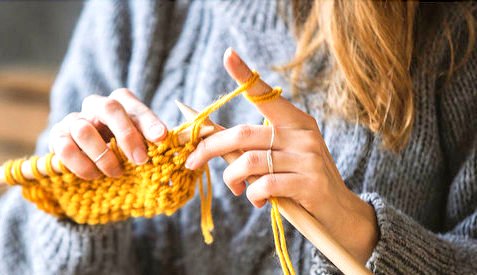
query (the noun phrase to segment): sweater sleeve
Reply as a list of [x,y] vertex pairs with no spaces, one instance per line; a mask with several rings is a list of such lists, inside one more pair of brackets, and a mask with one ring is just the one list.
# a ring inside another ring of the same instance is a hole
[[454,74],[450,82],[445,84],[437,93],[438,116],[441,144],[446,160],[446,178],[449,183],[448,190],[447,204],[435,211],[442,211],[443,223],[442,229],[437,233],[431,232],[403,213],[387,204],[385,200],[375,193],[365,193],[360,196],[375,208],[380,232],[380,239],[367,265],[374,272],[380,274],[475,274],[477,270],[477,111],[477,54],[475,49],[468,62]]
[[433,233],[422,226],[403,213],[389,205],[377,194],[361,194],[363,199],[373,205],[376,211],[380,232],[380,240],[367,264],[369,268],[376,273],[391,274],[399,273],[406,274],[475,274],[477,270],[477,119],[477,55],[474,50],[473,55],[466,65],[456,72],[451,81],[438,92],[438,103],[441,144],[446,158],[447,167],[446,172],[449,183],[447,202],[443,215],[443,227],[440,233]]
[[[446,161],[445,173],[448,191],[446,204],[434,210],[441,212],[442,226],[438,232],[434,232],[424,227],[406,214],[388,203],[384,197],[377,193],[362,193],[359,197],[374,207],[377,219],[379,231],[379,240],[366,265],[374,274],[477,274],[477,268],[477,52],[475,49],[472,55],[464,66],[455,72],[451,80],[436,91],[439,129],[439,136]],[[314,265],[311,274],[342,274],[314,247],[312,253]]]
[[[69,48],[51,93],[51,110],[47,128],[39,138],[36,153],[43,156],[48,150],[48,134],[52,126],[69,113],[79,111],[84,98],[91,94],[107,95],[114,89],[126,86],[141,90],[141,96],[151,93],[159,78],[159,74],[140,74],[140,67],[149,65],[148,61],[157,64],[163,55],[161,46],[147,48],[151,41],[158,38],[160,19],[161,14],[167,13],[167,3],[159,3],[155,1],[107,1],[99,0],[86,3],[77,25]],[[137,274],[139,269],[133,239],[133,228],[131,220],[103,225],[80,225],[66,219],[57,219],[38,209],[32,204],[23,199],[20,187],[12,187],[0,199],[0,274]]]

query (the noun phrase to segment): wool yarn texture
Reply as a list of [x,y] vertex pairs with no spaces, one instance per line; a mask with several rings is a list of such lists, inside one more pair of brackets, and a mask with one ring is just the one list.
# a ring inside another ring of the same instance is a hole
[[[118,178],[111,178],[104,175],[96,179],[88,181],[78,177],[61,164],[61,173],[55,172],[52,167],[53,152],[46,156],[47,175],[42,175],[38,169],[39,156],[33,156],[29,159],[34,180],[24,178],[21,168],[26,159],[9,160],[4,165],[5,179],[9,185],[21,185],[24,198],[36,204],[39,209],[60,218],[69,218],[77,223],[94,225],[120,221],[133,217],[143,217],[150,218],[159,214],[171,215],[185,204],[194,196],[197,183],[201,200],[201,228],[205,243],[209,244],[213,242],[212,231],[214,227],[211,210],[212,200],[212,189],[208,165],[196,170],[190,170],[184,167],[187,158],[200,142],[199,132],[200,128],[210,115],[232,99],[242,93],[251,103],[259,103],[272,100],[280,96],[281,88],[274,88],[270,92],[257,96],[251,96],[245,93],[260,77],[258,73],[254,71],[251,78],[236,89],[220,98],[200,112],[193,121],[187,122],[170,131],[164,140],[157,144],[147,142],[148,162],[142,165],[132,164],[118,146],[114,138],[107,144],[119,159],[123,169],[123,175]],[[276,200],[271,198],[271,218],[276,250],[283,270],[285,274],[295,274],[287,251],[283,227]],[[186,144],[180,145],[178,141],[178,133],[188,127],[192,128],[190,139]],[[206,186],[204,187],[204,174],[206,179]]]

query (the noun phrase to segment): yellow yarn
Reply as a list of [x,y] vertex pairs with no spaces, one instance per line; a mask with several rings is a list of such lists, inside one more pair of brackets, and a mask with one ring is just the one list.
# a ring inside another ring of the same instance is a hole
[[[276,198],[270,198],[269,200],[271,204],[271,212],[270,214],[276,252],[279,257],[280,263],[283,271],[285,275],[296,275],[291,261],[289,255],[287,248],[283,224],[279,211],[278,206],[278,202]],[[273,89],[277,92],[272,96],[264,97],[268,94],[264,94],[264,96],[260,96],[260,99],[266,98],[270,100],[281,95],[282,89],[278,87]],[[262,125],[270,125],[270,120],[265,119]],[[245,98],[254,100],[255,98],[249,96]],[[255,100],[251,102],[256,102]]]
[[260,103],[273,100],[281,95],[282,91],[281,87],[275,87],[275,88],[270,91],[270,92],[260,95],[248,95],[246,92],[244,95],[245,98],[251,102],[256,103]]
[[[118,147],[114,138],[110,141],[109,146],[119,159],[124,169],[123,175],[119,178],[111,178],[104,176],[94,180],[88,181],[79,178],[60,163],[62,173],[56,173],[52,167],[53,152],[46,156],[46,164],[47,176],[42,175],[38,169],[38,156],[33,156],[29,159],[35,180],[28,180],[22,175],[21,167],[25,159],[11,160],[4,163],[5,179],[9,185],[22,185],[22,194],[28,200],[36,204],[39,209],[58,217],[67,217],[80,224],[104,224],[110,222],[125,220],[131,217],[151,217],[161,214],[171,215],[193,197],[197,181],[199,181],[199,192],[201,199],[201,228],[205,243],[209,244],[213,242],[211,232],[214,226],[211,213],[212,191],[209,169],[207,165],[200,169],[194,171],[187,169],[184,165],[187,158],[200,141],[199,132],[201,127],[208,116],[236,96],[244,92],[259,79],[258,73],[254,71],[252,77],[245,83],[230,93],[222,97],[199,113],[193,121],[184,123],[175,129],[170,131],[165,139],[158,144],[148,142],[148,155],[150,159],[146,164],[138,166],[130,163],[124,154]],[[276,249],[284,274],[295,274],[287,251],[283,227],[276,200],[273,197],[270,201],[272,205],[271,217]],[[279,97],[281,92],[281,88],[276,88],[268,93],[258,96],[251,96],[244,94],[247,99],[254,103],[269,101]],[[183,145],[179,145],[178,138],[178,132],[192,126],[190,141]],[[207,190],[204,190],[203,177],[204,172],[207,180]]]

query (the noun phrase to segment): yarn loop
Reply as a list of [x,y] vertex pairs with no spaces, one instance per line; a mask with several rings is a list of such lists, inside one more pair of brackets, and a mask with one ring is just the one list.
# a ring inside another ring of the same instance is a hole
[[[205,243],[209,244],[213,242],[212,231],[214,227],[211,210],[212,206],[212,190],[210,172],[207,164],[199,170],[188,170],[184,165],[187,158],[200,141],[199,132],[201,127],[210,114],[217,110],[233,98],[249,89],[260,77],[258,73],[254,71],[250,79],[232,92],[223,96],[200,112],[193,121],[187,122],[170,131],[164,140],[157,144],[147,142],[147,153],[150,159],[147,163],[137,166],[129,162],[113,137],[107,145],[118,158],[123,168],[123,175],[118,178],[110,178],[104,175],[91,181],[84,180],[78,177],[60,163],[62,173],[56,173],[52,167],[53,152],[46,156],[46,176],[42,175],[38,169],[39,156],[33,156],[29,159],[34,180],[29,180],[24,177],[21,169],[25,159],[9,160],[4,165],[5,179],[9,185],[21,185],[24,198],[36,204],[38,208],[52,215],[62,218],[67,217],[80,224],[103,224],[125,220],[132,217],[144,217],[149,218],[160,214],[171,215],[186,204],[194,195],[197,182],[199,182],[199,193],[201,200],[201,228]],[[283,227],[276,200],[271,198],[272,207],[271,216],[276,249],[284,274],[295,274],[287,251]],[[250,101],[256,103],[272,100],[280,96],[281,88],[275,88],[260,96],[243,95]],[[190,139],[185,145],[179,145],[178,133],[188,127],[192,128]],[[203,179],[204,173],[206,178],[206,188]]]

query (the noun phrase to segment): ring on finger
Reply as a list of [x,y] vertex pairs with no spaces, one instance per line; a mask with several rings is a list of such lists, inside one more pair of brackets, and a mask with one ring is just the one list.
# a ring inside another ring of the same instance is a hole
[[270,125],[272,129],[271,136],[270,144],[269,149],[272,150],[273,148],[273,146],[275,138],[275,126],[274,128],[273,124]]
[[271,136],[270,145],[266,155],[269,174],[273,174],[274,170],[273,164],[272,153],[273,144],[275,139],[275,128],[272,123],[271,125],[270,125],[272,129]]
[[269,174],[273,174],[274,172],[273,162],[272,155],[272,150],[270,149],[268,150],[267,151],[267,155],[266,153],[267,161],[267,162]]
[[92,161],[95,163],[96,163],[103,158],[110,149],[110,148],[106,146],[105,150]]

